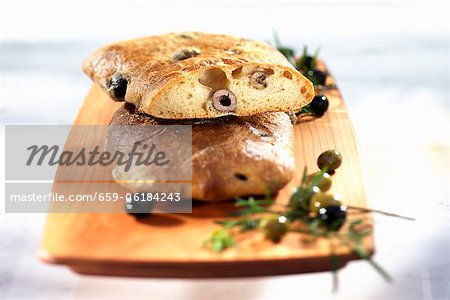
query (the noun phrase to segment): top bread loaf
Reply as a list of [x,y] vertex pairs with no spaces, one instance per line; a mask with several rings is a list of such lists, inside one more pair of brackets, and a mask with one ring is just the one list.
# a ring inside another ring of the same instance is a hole
[[298,110],[311,101],[314,91],[311,82],[294,69],[281,53],[266,43],[229,36],[194,32],[177,34],[173,33],[160,36],[148,37],[111,44],[101,48],[91,55],[84,64],[83,68],[86,74],[109,94],[113,100],[131,102],[141,111],[155,117],[169,119],[213,118],[226,115],[248,116],[265,112],[288,111]]

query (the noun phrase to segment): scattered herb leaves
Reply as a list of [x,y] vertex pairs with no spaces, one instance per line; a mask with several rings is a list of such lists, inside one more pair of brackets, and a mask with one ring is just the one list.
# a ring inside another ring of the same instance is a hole
[[[311,211],[311,198],[316,193],[324,193],[317,187],[321,179],[328,170],[326,168],[308,176],[305,166],[300,184],[294,189],[287,204],[276,203],[267,188],[263,199],[259,200],[254,197],[245,198],[237,198],[235,206],[239,209],[231,215],[238,217],[234,219],[216,221],[222,227],[215,230],[205,242],[204,245],[217,252],[221,252],[231,247],[236,247],[236,243],[233,237],[234,233],[262,229],[265,233],[270,232],[271,228],[266,228],[267,224],[275,225],[275,230],[280,229],[276,221],[287,225],[287,232],[292,232],[310,236],[314,238],[324,238],[329,241],[331,270],[333,274],[333,290],[337,290],[338,284],[337,276],[339,264],[339,258],[334,251],[337,245],[345,246],[352,252],[368,262],[387,282],[392,280],[388,273],[377,263],[373,260],[363,245],[363,240],[371,234],[370,226],[360,218],[349,221],[343,220],[347,225],[342,228],[330,226],[325,226],[324,221]],[[382,211],[350,206],[349,208],[363,212],[378,212],[389,216],[398,217],[409,220],[413,219]],[[281,238],[273,241],[280,241],[285,232],[281,232]],[[281,207],[275,211],[272,207]],[[238,231],[233,231],[234,227]]]

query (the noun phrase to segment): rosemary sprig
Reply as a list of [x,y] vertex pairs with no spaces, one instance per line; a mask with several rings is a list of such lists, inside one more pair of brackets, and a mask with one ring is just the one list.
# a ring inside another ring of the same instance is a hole
[[275,31],[274,30],[273,34],[275,45],[278,51],[282,53],[291,64],[295,67],[296,67],[297,63],[295,57],[295,50],[292,48],[283,46],[281,43],[278,33]]
[[315,53],[312,55],[308,54],[307,46],[304,46],[303,50],[303,54],[297,58],[294,48],[283,46],[278,34],[275,30],[273,33],[273,39],[276,47],[278,51],[282,53],[291,64],[299,71],[309,78],[312,82],[316,81],[314,77],[310,78],[312,76],[307,73],[313,70],[317,67],[318,56],[320,51],[320,47],[316,49]]
[[298,111],[294,114],[298,117],[303,117],[301,118],[310,117],[316,117],[316,113],[311,109],[311,105],[309,104],[302,107],[301,110]]
[[[326,165],[320,171],[308,176],[306,166],[303,172],[300,184],[294,190],[287,204],[276,203],[271,194],[270,190],[266,189],[264,199],[256,199],[255,197],[237,198],[235,206],[239,209],[231,214],[237,218],[219,221],[215,222],[222,227],[214,231],[203,244],[215,251],[220,252],[237,245],[233,235],[238,232],[250,231],[262,228],[266,236],[276,242],[287,232],[294,232],[309,235],[315,238],[324,238],[329,241],[330,249],[330,263],[333,274],[333,286],[335,291],[338,286],[338,277],[339,258],[335,252],[336,243],[346,247],[352,252],[368,262],[385,280],[390,281],[391,277],[380,265],[373,260],[363,245],[365,238],[369,236],[371,232],[364,220],[360,218],[346,222],[347,226],[341,227],[343,220],[336,219],[325,224],[324,219],[320,218],[311,211],[311,202],[315,193],[322,193],[318,187],[321,180],[328,171],[328,166]],[[390,216],[411,220],[410,218],[391,213],[359,207],[350,206],[350,209],[366,212],[375,212]],[[275,227],[267,228],[268,224]],[[275,205],[277,209],[273,210]],[[345,213],[343,217],[345,222]],[[268,232],[271,228],[272,232]]]
[[223,228],[215,230],[211,235],[204,243],[203,245],[210,248],[214,251],[216,252],[220,252],[231,247],[235,247],[236,243],[233,238],[231,231],[231,226],[224,226]]
[[364,213],[372,213],[372,212],[381,214],[392,217],[400,218],[405,220],[414,221],[415,221],[415,218],[413,218],[397,214],[383,211],[382,210],[372,209],[360,207],[352,206],[348,206],[349,209],[352,209],[360,211]]
[[330,250],[330,262],[331,270],[333,278],[333,292],[336,292],[338,289],[339,284],[338,275],[338,258],[335,252],[335,247],[332,239],[330,238],[328,238]]
[[317,63],[318,57],[320,51],[320,47],[316,49],[315,53],[312,56],[308,54],[307,46],[304,46],[302,55],[299,59],[296,65],[296,68],[304,74],[306,74],[317,67]]
[[320,49],[319,46],[313,55],[308,54],[308,50],[306,46],[303,49],[303,53],[300,57],[296,56],[295,50],[289,47],[283,46],[276,31],[273,32],[275,46],[286,58],[294,67],[314,84],[316,91],[322,91],[313,98],[311,102],[300,110],[295,112],[290,112],[296,123],[306,122],[307,121],[322,117],[327,110],[329,105],[327,96],[321,95],[322,92],[334,87],[331,85],[327,85],[326,83],[328,75],[329,75],[327,71],[320,70],[317,68],[318,64],[318,57]]

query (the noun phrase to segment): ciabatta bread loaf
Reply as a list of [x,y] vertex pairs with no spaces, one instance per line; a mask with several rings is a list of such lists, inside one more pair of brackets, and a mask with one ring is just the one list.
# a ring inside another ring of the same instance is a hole
[[[293,175],[294,168],[293,145],[293,126],[288,115],[282,112],[268,113],[246,117],[227,116],[214,119],[177,121],[156,119],[150,116],[137,112],[134,106],[130,104],[126,104],[115,112],[110,125],[158,125],[183,124],[192,125],[192,197],[199,200],[214,201],[229,199],[240,196],[264,194],[266,188],[273,192],[277,191],[289,182]],[[115,180],[133,192],[147,192],[153,182],[141,182],[149,176],[149,168],[131,169],[127,172],[119,168],[112,173]],[[114,139],[108,139],[109,143],[120,145],[126,144],[133,145],[136,141],[136,137],[131,134],[120,136]],[[169,136],[166,141],[172,142]]]
[[83,68],[87,75],[101,86],[115,101],[124,101],[134,104],[138,110],[158,118],[174,119],[213,118],[227,115],[246,116],[268,112],[287,111],[296,111],[311,101],[314,91],[311,82],[294,69],[281,53],[266,43],[223,35],[190,32],[179,34],[172,33],[160,36],[155,36],[120,42],[108,45],[98,50],[87,59]]

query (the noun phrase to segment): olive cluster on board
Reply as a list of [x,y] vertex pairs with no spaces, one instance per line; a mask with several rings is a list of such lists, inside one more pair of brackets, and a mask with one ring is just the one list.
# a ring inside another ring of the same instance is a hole
[[[340,152],[336,150],[328,150],[319,155],[317,161],[317,165],[322,171],[316,172],[307,176],[306,183],[310,183],[314,178],[321,177],[313,187],[310,195],[308,208],[309,214],[312,219],[319,219],[327,229],[337,231],[345,223],[347,207],[341,203],[340,197],[335,194],[329,193],[332,183],[331,177],[329,173],[334,173],[337,168],[342,164],[342,156]],[[282,216],[273,216],[263,220],[260,224],[263,230],[265,237],[275,242],[279,242],[284,235],[289,231],[289,223],[286,217]]]

